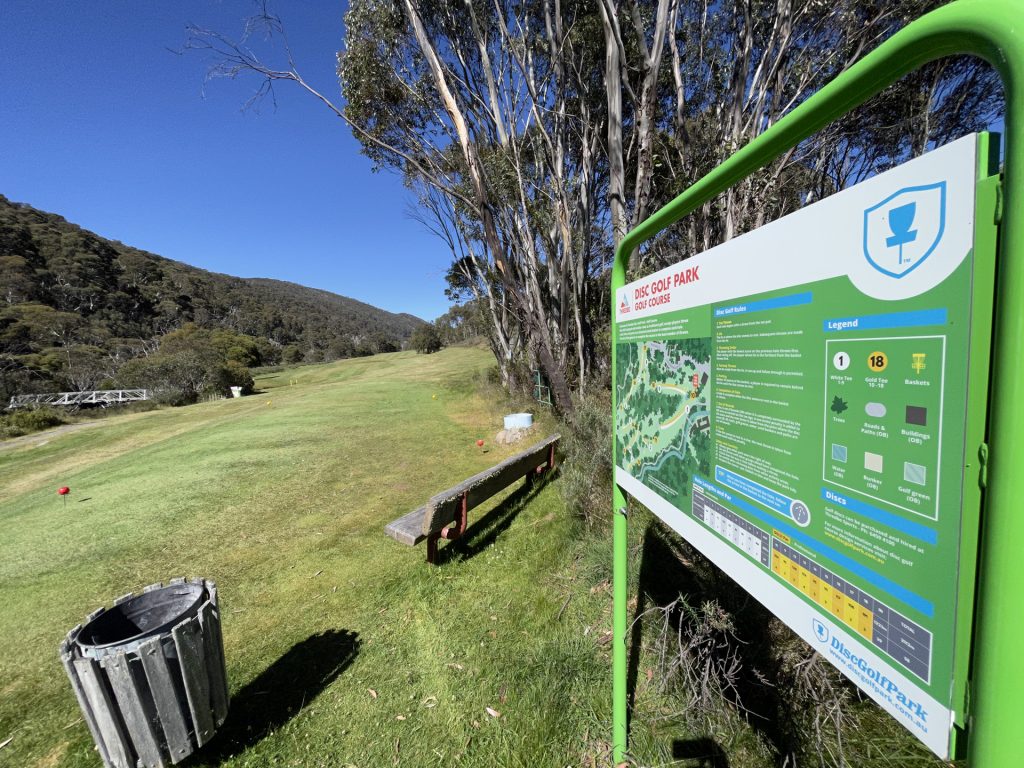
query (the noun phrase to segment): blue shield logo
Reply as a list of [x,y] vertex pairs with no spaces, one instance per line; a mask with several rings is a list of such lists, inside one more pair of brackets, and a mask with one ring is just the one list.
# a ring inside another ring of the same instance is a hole
[[937,247],[944,233],[947,185],[945,180],[933,184],[903,188],[864,211],[863,249],[868,262],[877,270],[893,278],[902,278],[918,267]]
[[816,619],[812,619],[812,623],[815,636],[820,642],[827,642],[829,638],[829,630],[823,623]]

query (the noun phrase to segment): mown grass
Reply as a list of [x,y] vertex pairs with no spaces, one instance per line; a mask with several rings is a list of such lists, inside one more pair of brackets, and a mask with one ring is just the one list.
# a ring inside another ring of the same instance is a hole
[[[606,765],[609,723],[608,598],[600,559],[580,554],[574,526],[553,481],[528,494],[516,487],[472,515],[471,535],[451,548],[442,567],[426,566],[422,549],[408,549],[383,536],[382,526],[438,491],[515,451],[493,446],[502,404],[476,393],[490,359],[482,349],[458,348],[427,357],[404,353],[272,373],[257,381],[259,396],[131,415],[0,452],[0,740],[0,763],[19,766],[96,766],[98,761],[57,658],[57,643],[87,612],[120,594],[179,574],[213,577],[221,586],[233,711],[223,730],[192,764],[205,766]],[[63,484],[72,487],[66,508],[54,491]],[[554,428],[541,417],[541,434]]]

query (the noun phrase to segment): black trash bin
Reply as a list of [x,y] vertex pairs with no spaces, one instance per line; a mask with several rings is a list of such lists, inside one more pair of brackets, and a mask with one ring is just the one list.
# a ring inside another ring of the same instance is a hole
[[166,585],[153,583],[137,595],[128,594],[118,598],[110,609],[100,608],[67,634],[59,652],[82,712],[102,759],[108,768],[160,768],[180,762],[210,740],[227,716],[228,695],[216,584],[203,579],[175,579]]

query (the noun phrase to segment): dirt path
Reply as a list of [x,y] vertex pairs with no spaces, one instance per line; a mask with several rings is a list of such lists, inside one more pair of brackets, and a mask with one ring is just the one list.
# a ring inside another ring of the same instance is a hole
[[20,448],[29,448],[38,447],[47,443],[53,438],[69,432],[98,426],[104,422],[98,421],[89,421],[64,425],[56,428],[0,441],[0,453]]

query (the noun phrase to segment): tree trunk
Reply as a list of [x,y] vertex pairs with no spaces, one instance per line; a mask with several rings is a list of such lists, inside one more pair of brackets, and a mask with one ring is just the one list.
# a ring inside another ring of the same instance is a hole
[[618,245],[626,234],[628,223],[625,205],[625,181],[622,134],[622,81],[620,51],[617,30],[617,10],[611,0],[601,0],[599,5],[605,37],[605,79],[607,95],[608,120],[607,131],[607,146],[609,165],[608,194],[614,244]]

